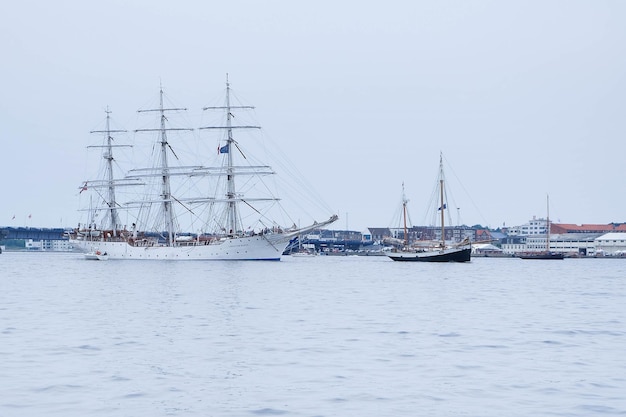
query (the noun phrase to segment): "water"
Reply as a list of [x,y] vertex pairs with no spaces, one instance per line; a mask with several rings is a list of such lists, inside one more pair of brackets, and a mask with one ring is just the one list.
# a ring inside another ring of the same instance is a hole
[[280,262],[198,262],[86,261],[74,254],[3,253],[0,258],[0,416],[489,416],[563,416],[626,415],[626,259],[576,259],[560,261],[526,261],[515,259],[474,259],[468,264],[395,263],[383,257],[345,257],[285,258]]

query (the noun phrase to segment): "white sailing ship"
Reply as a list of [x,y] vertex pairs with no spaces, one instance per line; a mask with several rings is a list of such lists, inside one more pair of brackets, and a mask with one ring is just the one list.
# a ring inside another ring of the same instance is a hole
[[[122,131],[110,129],[108,109],[106,130],[93,133],[103,133],[107,139],[102,146],[105,163],[105,179],[97,181],[87,181],[80,187],[81,191],[93,191],[104,204],[89,212],[94,213],[87,224],[79,225],[71,237],[72,245],[87,253],[105,253],[108,259],[165,260],[279,260],[290,240],[299,235],[335,222],[336,214],[321,222],[313,221],[309,226],[298,228],[290,217],[292,226],[280,225],[277,220],[269,217],[281,200],[269,193],[270,188],[263,178],[276,174],[269,165],[252,164],[250,155],[244,153],[241,145],[234,137],[234,131],[259,129],[258,125],[234,124],[235,113],[254,108],[250,106],[232,105],[230,85],[227,78],[225,104],[221,106],[207,107],[202,110],[223,112],[225,117],[219,125],[201,127],[200,131],[218,131],[225,133],[217,150],[219,166],[183,165],[168,138],[169,132],[179,133],[193,129],[170,127],[166,114],[187,109],[164,106],[163,88],[160,89],[158,108],[138,112],[157,112],[161,124],[155,129],[139,129],[135,132],[156,132],[158,136],[155,159],[151,167],[131,169],[124,178],[116,179],[113,172],[113,149],[121,145],[113,145],[112,133]],[[142,197],[135,201],[119,202],[116,193],[120,186],[140,188]],[[191,225],[201,224],[199,232],[182,231],[180,223],[183,216],[191,219]],[[126,211],[130,227],[120,220],[121,210]],[[100,221],[94,221],[98,212]]]

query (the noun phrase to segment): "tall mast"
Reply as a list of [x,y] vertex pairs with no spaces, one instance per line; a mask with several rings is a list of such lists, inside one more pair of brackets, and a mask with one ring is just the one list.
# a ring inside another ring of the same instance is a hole
[[[226,101],[225,106],[209,107],[202,108],[205,110],[226,110],[226,126],[218,126],[202,127],[199,129],[225,129],[227,133],[226,145],[224,147],[227,153],[226,176],[226,201],[227,207],[226,232],[230,234],[237,234],[239,229],[238,225],[239,221],[238,204],[240,200],[237,195],[235,178],[237,173],[234,163],[234,150],[237,145],[233,137],[233,129],[260,129],[260,126],[242,125],[238,126],[234,126],[232,122],[233,116],[232,110],[239,109],[254,109],[254,106],[232,106],[230,99],[230,85],[227,73],[226,75]],[[220,153],[222,153],[220,146]]]
[[185,108],[164,108],[163,93],[163,89],[160,85],[159,100],[159,109],[138,110],[138,112],[160,112],[160,127],[157,129],[140,129],[136,131],[159,131],[160,157],[160,165],[158,168],[161,178],[161,202],[165,225],[167,232],[167,244],[170,246],[174,245],[175,239],[175,217],[172,203],[173,199],[171,194],[170,175],[170,168],[168,162],[168,148],[171,149],[167,139],[167,131],[176,130],[180,131],[183,130],[189,131],[194,129],[182,128],[166,128],[166,123],[167,119],[165,115],[166,111],[179,111],[188,110]]
[[445,208],[444,203],[444,178],[443,169],[442,154],[440,152],[440,197],[441,203],[440,201],[441,219],[441,237],[442,247],[445,246],[445,237],[444,212]]
[[550,249],[550,229],[549,210],[549,195],[547,195],[547,217],[546,221],[547,225],[546,236],[546,251],[549,251]]
[[174,215],[172,207],[169,168],[167,150],[168,145],[165,127],[166,119],[163,104],[163,91],[161,86],[159,94],[160,98],[159,108],[160,112],[161,161],[163,210],[166,223],[166,227],[168,232],[168,244],[172,244],[174,240]]
[[402,184],[402,194],[403,214],[404,236],[404,242],[405,246],[408,246],[409,241],[408,243],[407,222],[407,206],[408,200],[406,199],[404,185],[404,181]]
[[[107,105],[106,111],[106,123],[105,130],[101,131],[92,131],[89,133],[104,133],[106,136],[106,143],[101,146],[89,146],[92,147],[100,147],[104,148],[103,155],[102,155],[105,162],[105,186],[107,190],[107,198],[106,202],[107,208],[107,217],[110,221],[110,225],[102,225],[106,229],[111,229],[113,233],[113,237],[117,235],[117,231],[122,227],[117,208],[118,205],[116,201],[115,190],[115,182],[113,170],[113,139],[112,134],[117,133],[126,132],[126,130],[112,130],[110,127],[110,114],[112,113]],[[115,145],[118,147],[128,147],[131,145]]]
[[233,167],[233,151],[232,118],[230,99],[230,86],[227,74],[226,79],[226,108],[227,148],[227,187],[226,196],[228,200],[228,217],[227,222],[229,231],[232,234],[237,232],[237,221],[238,217],[237,210],[237,205],[235,202],[236,195],[235,178]]

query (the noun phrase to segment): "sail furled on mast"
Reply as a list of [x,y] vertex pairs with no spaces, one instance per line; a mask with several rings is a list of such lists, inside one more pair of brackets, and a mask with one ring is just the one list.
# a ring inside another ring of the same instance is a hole
[[[97,222],[97,229],[105,230],[115,236],[124,228],[120,213],[122,206],[118,201],[117,193],[120,187],[139,186],[139,181],[123,179],[122,173],[116,172],[116,160],[114,156],[114,148],[131,148],[133,145],[123,144],[115,144],[114,135],[126,133],[126,130],[112,128],[111,116],[112,112],[107,105],[105,112],[106,116],[104,129],[90,131],[91,134],[103,135],[103,142],[99,145],[89,145],[86,149],[97,149],[101,151],[102,161],[100,168],[102,172],[97,180],[87,180],[81,185],[79,195],[86,191],[91,194],[89,208],[81,210],[89,213],[88,224],[94,229]],[[96,197],[94,206],[94,197]]]
[[[170,152],[175,159],[179,159],[168,140],[168,132],[175,131],[193,131],[193,128],[182,128],[169,126],[166,114],[170,112],[175,112],[186,111],[186,108],[174,107],[165,107],[164,102],[164,92],[161,85],[159,92],[159,104],[157,108],[149,109],[140,109],[137,113],[148,113],[153,112],[159,114],[159,127],[138,129],[134,132],[159,132],[157,141],[159,156],[156,165],[151,168],[153,172],[151,176],[156,177],[160,177],[160,213],[154,226],[157,231],[165,231],[168,245],[174,245],[175,241],[175,236],[178,230],[175,211],[175,207],[173,203],[176,199],[172,195],[171,170],[169,157]],[[151,213],[151,207],[146,210]],[[140,175],[144,177],[149,176],[144,174]],[[162,224],[165,229],[160,229]]]
[[[222,197],[215,195],[215,201],[225,202],[224,210],[220,213],[211,214],[212,218],[225,222],[220,228],[230,234],[244,233],[246,229],[243,222],[240,203],[247,199],[250,202],[256,200],[245,198],[241,195],[242,191],[237,186],[239,175],[248,175],[252,176],[265,175],[273,173],[269,167],[251,167],[243,170],[235,164],[235,157],[233,144],[243,159],[247,159],[234,138],[234,131],[240,129],[260,129],[260,126],[252,125],[234,125],[235,112],[239,110],[254,110],[253,106],[231,105],[231,91],[230,84],[227,77],[226,86],[225,104],[221,106],[211,106],[203,107],[203,111],[219,111],[225,114],[225,124],[199,127],[200,130],[215,131],[221,131],[225,133],[226,144],[218,146],[218,154],[225,154],[225,163],[221,168],[221,172],[205,170],[197,172],[212,175],[224,175],[226,186]],[[259,199],[255,201],[263,201]]]

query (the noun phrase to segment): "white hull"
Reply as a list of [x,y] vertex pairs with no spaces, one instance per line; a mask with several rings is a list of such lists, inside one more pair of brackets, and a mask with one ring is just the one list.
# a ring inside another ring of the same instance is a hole
[[199,244],[172,246],[134,246],[125,242],[78,240],[71,240],[73,246],[84,252],[91,253],[99,252],[107,254],[108,259],[162,260],[279,260],[288,243],[288,236],[282,235],[258,235],[249,237],[231,238],[205,245]]
[[108,260],[108,255],[104,254],[100,252],[86,252],[88,253],[84,253],[84,258],[87,260]]

